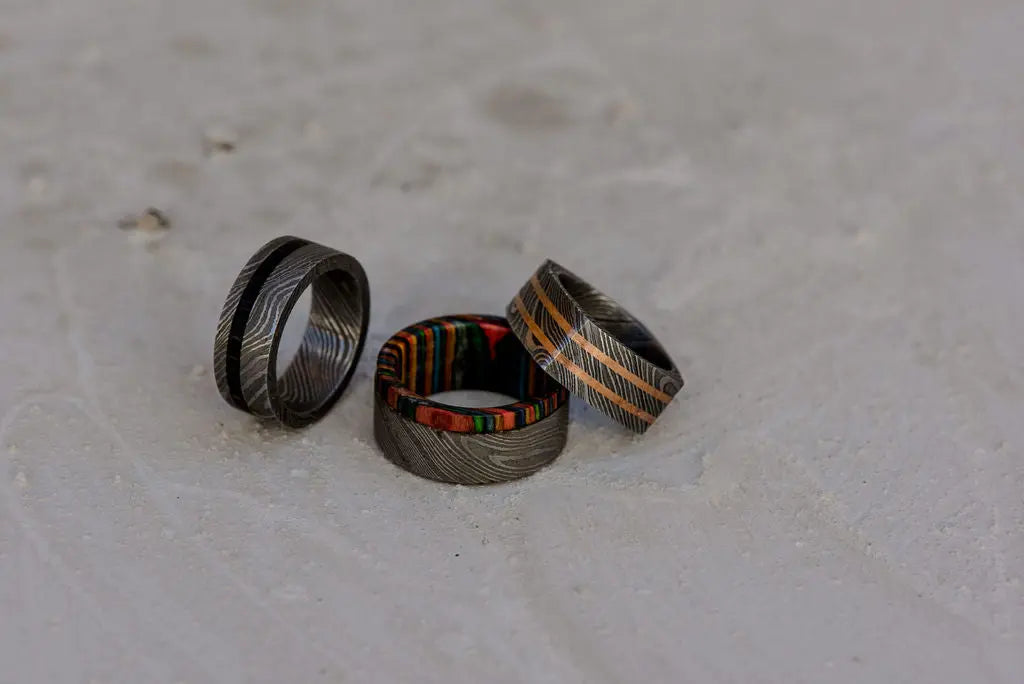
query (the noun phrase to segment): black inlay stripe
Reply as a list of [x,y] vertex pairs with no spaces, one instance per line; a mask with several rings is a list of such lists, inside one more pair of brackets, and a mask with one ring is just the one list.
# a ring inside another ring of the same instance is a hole
[[280,245],[267,256],[256,270],[246,285],[240,298],[232,320],[226,353],[226,373],[230,396],[238,407],[244,410],[249,410],[243,395],[240,374],[241,366],[241,352],[244,334],[254,305],[259,293],[277,266],[290,254],[309,243],[304,240],[296,239]]

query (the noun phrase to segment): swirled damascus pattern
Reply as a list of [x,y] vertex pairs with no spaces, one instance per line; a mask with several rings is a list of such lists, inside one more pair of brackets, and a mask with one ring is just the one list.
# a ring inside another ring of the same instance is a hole
[[[267,243],[250,259],[237,278],[225,302],[216,336],[214,366],[216,382],[223,397],[233,406],[262,418],[275,419],[289,427],[302,427],[318,420],[332,407],[347,386],[364,343],[369,317],[369,288],[363,267],[351,256],[303,239],[286,236]],[[284,324],[303,290],[312,285],[312,300],[309,320],[297,354],[281,377],[277,376],[277,355]]]
[[550,259],[544,263],[508,306],[507,317],[514,332],[540,366],[560,383],[589,404],[636,432],[645,432],[683,386],[683,379],[674,363],[648,329],[617,303]]
[[[502,316],[464,315],[439,316],[404,328],[383,344],[378,359],[375,387],[375,436],[387,459],[423,477],[456,484],[489,484],[525,477],[554,460],[565,446],[568,426],[568,391],[537,368]],[[469,409],[430,400],[430,393],[462,389],[482,389],[513,395],[520,401],[503,406]]]
[[568,402],[540,421],[514,430],[488,433],[464,433],[437,430],[409,419],[389,407],[378,395],[374,397],[375,437],[385,456],[397,465],[423,477],[443,482],[468,485],[501,483],[531,475],[554,460],[564,448],[568,431]]

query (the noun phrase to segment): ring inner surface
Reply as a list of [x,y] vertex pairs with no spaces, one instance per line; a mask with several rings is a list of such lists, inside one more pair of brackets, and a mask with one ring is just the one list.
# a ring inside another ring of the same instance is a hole
[[561,271],[557,274],[559,281],[588,317],[603,330],[614,337],[638,355],[661,369],[671,371],[675,369],[675,364],[651,332],[639,321],[614,300],[571,273]]
[[[378,358],[377,377],[377,393],[391,408],[420,423],[442,430],[461,432],[494,432],[524,427],[548,415],[567,401],[568,393],[542,370],[512,333],[506,320],[500,317],[466,315],[431,319],[404,329],[385,343]],[[481,408],[453,406],[428,399],[430,394],[456,390],[484,390],[516,397],[520,401],[505,406]]]
[[312,296],[309,318],[300,346],[293,359],[278,381],[280,397],[289,410],[300,415],[315,414],[334,394],[339,385],[344,381],[353,362],[360,337],[363,314],[363,297],[356,279],[347,271],[335,270],[322,274],[311,284]]

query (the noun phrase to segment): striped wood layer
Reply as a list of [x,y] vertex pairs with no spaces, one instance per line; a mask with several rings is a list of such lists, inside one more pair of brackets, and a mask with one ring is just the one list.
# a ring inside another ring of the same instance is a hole
[[[404,328],[384,343],[378,355],[375,390],[390,407],[410,419],[441,430],[460,432],[495,432],[523,427],[544,418],[568,400],[568,392],[540,369],[513,334],[505,318],[479,315],[459,315],[434,318]],[[457,407],[433,401],[426,396],[434,393],[460,389],[488,390],[517,397],[520,401],[505,406],[486,408]]]

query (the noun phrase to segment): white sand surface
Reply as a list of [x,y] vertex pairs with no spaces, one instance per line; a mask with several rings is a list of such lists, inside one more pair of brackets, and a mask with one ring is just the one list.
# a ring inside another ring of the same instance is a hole
[[[0,682],[1024,682],[1024,4],[1016,0],[942,1],[413,0],[0,0]],[[688,386],[649,434],[636,439],[577,402],[568,450],[539,475],[505,487],[455,488],[419,479],[391,466],[373,444],[370,379],[376,347],[397,328],[436,313],[499,312],[544,257],[554,258],[616,297],[648,323],[681,365]],[[349,392],[325,421],[299,434],[265,428],[221,401],[210,373],[213,333],[223,298],[242,263],[265,240],[290,232],[354,253],[370,273],[374,311],[369,343]],[[166,232],[119,230],[118,220],[154,206],[172,221]]]

